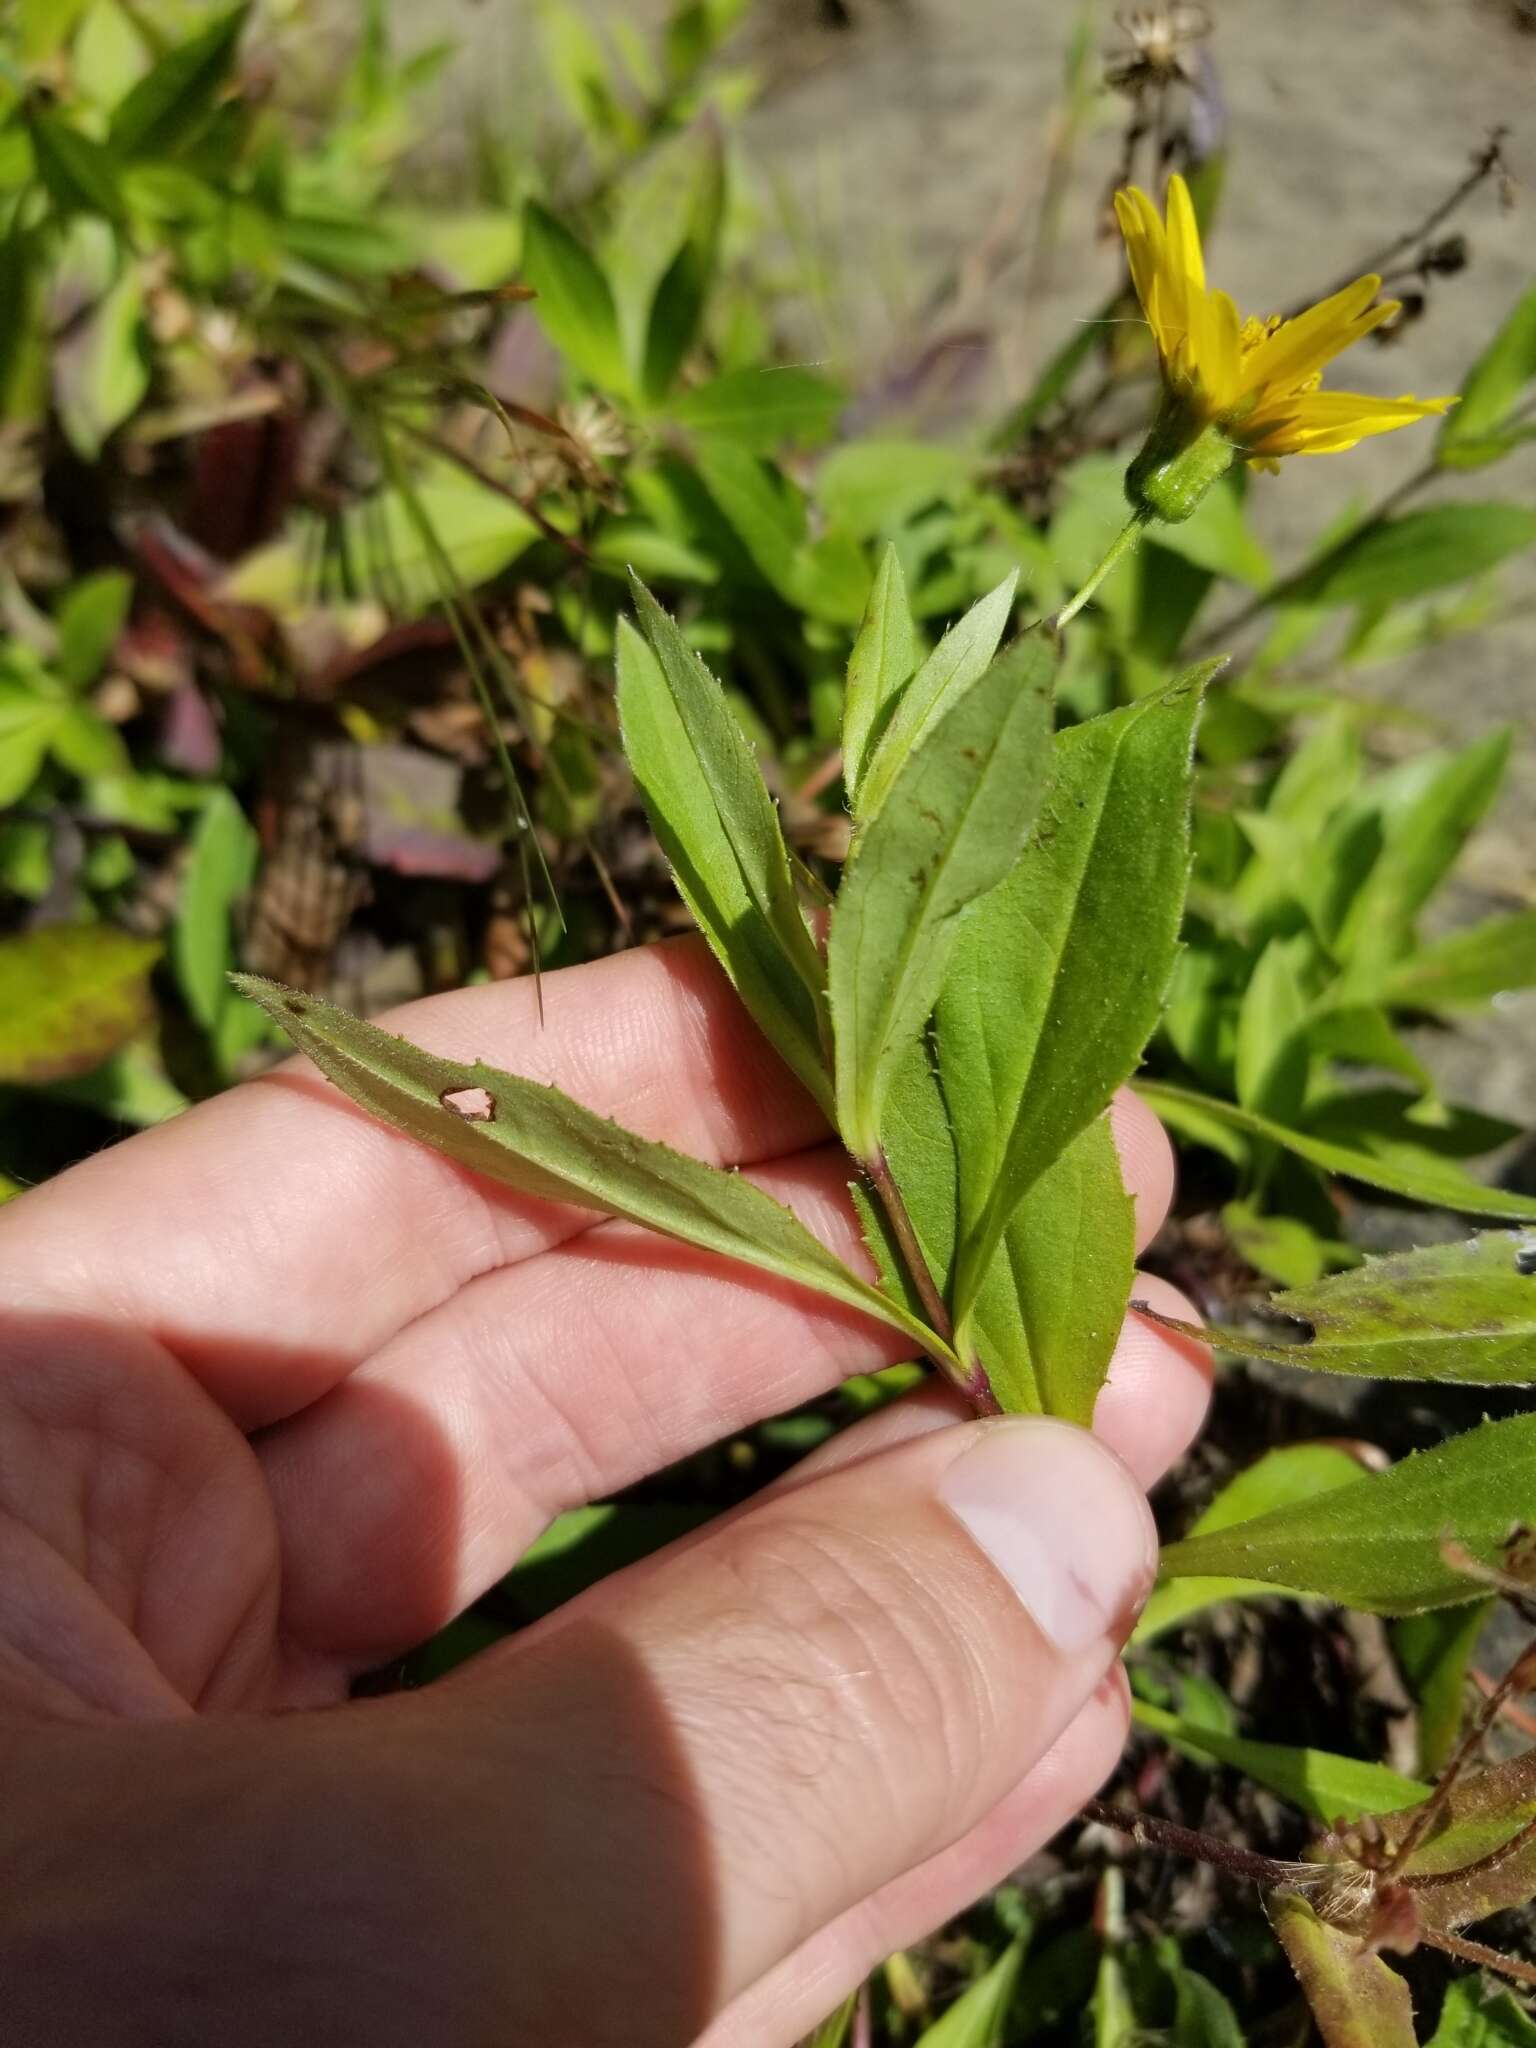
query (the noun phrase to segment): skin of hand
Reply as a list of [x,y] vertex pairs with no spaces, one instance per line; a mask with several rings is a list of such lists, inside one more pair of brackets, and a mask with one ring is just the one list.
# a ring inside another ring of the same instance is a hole
[[[353,1679],[425,1638],[507,1571],[551,1518],[904,1353],[902,1338],[829,1302],[635,1230],[488,1185],[368,1118],[298,1061],[95,1157],[0,1211],[0,2001],[15,2043],[258,2048],[280,2041],[542,2048],[787,2048],[885,1955],[961,1909],[1063,1825],[1113,1768],[1128,1722],[1117,1653],[1153,1575],[1155,1543],[1142,1492],[1183,1451],[1205,1414],[1209,1356],[1130,1313],[1090,1433],[1044,1419],[967,1420],[948,1393],[928,1388],[847,1431],[741,1510],[607,1581],[426,1691],[349,1700]],[[434,1050],[534,1074],[651,1137],[747,1172],[863,1271],[844,1158],[696,942],[688,939],[545,977],[543,1028],[527,985],[492,985],[414,1004],[388,1021]],[[1114,1122],[1144,1244],[1171,1199],[1172,1153],[1150,1114],[1126,1096]],[[1186,1317],[1190,1305],[1151,1278],[1144,1295]]]

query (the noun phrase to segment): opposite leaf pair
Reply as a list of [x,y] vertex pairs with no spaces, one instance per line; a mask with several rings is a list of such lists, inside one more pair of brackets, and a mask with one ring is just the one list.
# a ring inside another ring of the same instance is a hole
[[1036,631],[996,654],[1013,595],[1010,581],[979,603],[922,663],[894,550],[883,563],[850,664],[845,760],[857,832],[821,953],[804,905],[812,890],[784,842],[775,805],[727,696],[647,590],[635,587],[642,634],[626,624],[619,638],[619,706],[630,763],[684,899],[755,1021],[836,1125],[870,1184],[857,1192],[885,1285],[876,1290],[839,1263],[779,1205],[738,1178],[654,1145],[523,1078],[434,1058],[318,1001],[246,978],[240,983],[355,1100],[462,1162],[535,1195],[578,1201],[816,1289],[904,1329],[985,1408],[1054,1412],[1087,1422],[1129,1292],[1133,1222],[1103,1110],[1134,1067],[1157,1019],[1174,955],[1187,873],[1192,744],[1205,670],[1165,693],[1053,737],[1054,642]]

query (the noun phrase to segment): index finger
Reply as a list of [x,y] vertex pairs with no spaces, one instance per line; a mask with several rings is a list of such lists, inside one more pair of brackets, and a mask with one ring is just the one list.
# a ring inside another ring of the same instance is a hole
[[[547,1249],[601,1220],[591,1212],[533,1200],[481,1179],[360,1111],[298,1060],[87,1161],[6,1208],[0,1227],[5,1296],[17,1307],[56,1307],[128,1321],[159,1339],[247,1426],[273,1421],[308,1404],[401,1329],[481,1274]],[[715,1165],[754,1165],[801,1149],[826,1134],[821,1114],[758,1032],[701,940],[689,936],[544,976],[542,1024],[532,982],[494,983],[412,1003],[377,1021],[448,1057],[476,1059],[558,1086],[588,1107]]]

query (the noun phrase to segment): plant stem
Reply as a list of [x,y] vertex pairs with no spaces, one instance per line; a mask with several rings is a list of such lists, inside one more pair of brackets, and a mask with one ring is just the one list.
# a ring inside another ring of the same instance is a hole
[[882,1150],[877,1149],[872,1158],[865,1161],[865,1169],[886,1213],[903,1259],[931,1327],[948,1344],[953,1338],[953,1328],[948,1311],[924,1257],[911,1219]]
[[1078,613],[1122,557],[1136,546],[1148,521],[1149,513],[1137,510],[1112,543],[1102,560],[1070,601],[1050,622],[1059,633]]
[[1494,1971],[1526,1986],[1536,1986],[1536,1966],[1506,1955],[1481,1943],[1450,1935],[1425,1931],[1420,1937],[1424,1943],[1465,1962]]
[[1270,1889],[1299,1889],[1308,1882],[1317,1883],[1329,1876],[1330,1866],[1294,1863],[1271,1858],[1150,1814],[1127,1811],[1095,1798],[1082,1805],[1081,1817],[1129,1836],[1139,1846],[1179,1853]]

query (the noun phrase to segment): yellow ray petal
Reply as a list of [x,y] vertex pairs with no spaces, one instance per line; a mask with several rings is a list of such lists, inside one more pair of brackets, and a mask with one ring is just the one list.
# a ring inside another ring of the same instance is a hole
[[1134,289],[1150,323],[1161,250],[1162,234],[1160,222],[1154,238],[1136,201],[1145,197],[1138,192],[1121,190],[1114,194],[1114,206],[1124,243]]
[[1242,388],[1241,349],[1240,345],[1241,319],[1233,300],[1227,293],[1217,290],[1207,294],[1204,345],[1206,353],[1206,384],[1214,411],[1224,412],[1236,403]]
[[1269,386],[1291,391],[1396,308],[1370,308],[1381,280],[1367,275],[1286,323],[1250,352],[1244,366],[1244,389],[1259,393]]
[[1245,426],[1243,441],[1252,454],[1272,455],[1341,452],[1361,440],[1443,413],[1456,402],[1454,398],[1417,399],[1409,395],[1391,399],[1346,392],[1322,392],[1305,395],[1267,413],[1256,414]]
[[1197,222],[1187,186],[1182,176],[1176,173],[1169,179],[1166,232],[1170,265],[1196,290],[1205,290],[1205,272]]

